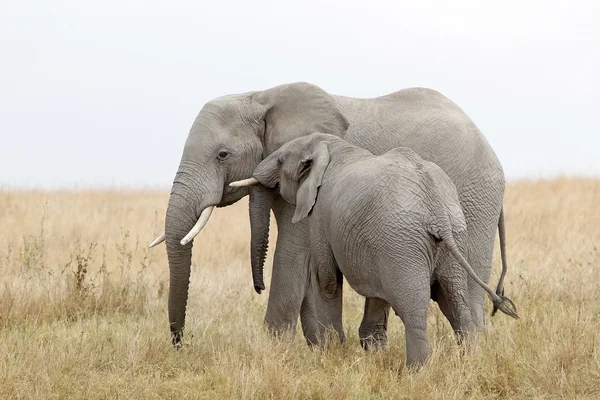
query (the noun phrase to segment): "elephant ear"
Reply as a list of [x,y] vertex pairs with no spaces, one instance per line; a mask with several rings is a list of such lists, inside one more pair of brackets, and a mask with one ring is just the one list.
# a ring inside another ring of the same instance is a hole
[[264,136],[265,154],[269,155],[284,144],[298,137],[315,132],[322,132],[332,134],[340,137],[344,136],[349,126],[349,122],[341,112],[333,97],[317,86],[303,82],[298,82],[278,86],[264,91],[253,93],[253,100],[268,109],[264,118],[266,127]]
[[299,187],[296,196],[296,205],[294,215],[292,219],[293,224],[307,217],[315,204],[318,190],[322,183],[324,174],[330,161],[329,151],[325,142],[320,142],[315,146],[314,151],[300,161],[298,167],[298,173],[299,179],[304,178]]

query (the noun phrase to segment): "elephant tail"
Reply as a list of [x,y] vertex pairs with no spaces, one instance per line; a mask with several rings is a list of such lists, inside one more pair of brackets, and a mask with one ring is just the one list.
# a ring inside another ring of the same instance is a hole
[[[506,244],[505,225],[503,212],[503,208],[502,206],[499,218],[498,226],[498,230],[500,245],[500,250],[502,265],[502,271],[496,289],[496,294],[500,296],[504,296],[504,289],[503,285],[504,281],[507,271],[508,265],[507,266]],[[490,316],[494,316],[498,309],[494,304],[493,310]]]
[[473,280],[474,280],[489,294],[494,306],[494,309],[498,309],[504,313],[516,319],[520,318],[517,313],[516,307],[513,302],[509,298],[495,292],[484,282],[478,277],[459,250],[451,231],[447,231],[442,237],[443,240],[452,254]]

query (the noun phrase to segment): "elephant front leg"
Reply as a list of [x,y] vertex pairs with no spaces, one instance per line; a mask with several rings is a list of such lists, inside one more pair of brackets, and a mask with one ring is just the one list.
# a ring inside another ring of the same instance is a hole
[[[298,318],[305,306],[304,302],[308,283],[309,254],[308,232],[306,220],[295,224],[290,223],[295,209],[279,197],[273,202],[273,209],[277,222],[278,235],[274,257],[272,274],[267,309],[265,317],[265,323],[270,332],[276,335],[288,331],[295,331]],[[318,335],[316,319],[308,313],[302,320],[302,324],[310,327],[303,330],[305,335]]]
[[387,343],[387,326],[390,306],[386,301],[376,298],[366,298],[365,302],[363,319],[359,328],[359,334],[361,346],[366,350],[385,350]]
[[345,336],[343,330],[342,317],[343,295],[343,277],[339,273],[339,277],[330,289],[334,289],[329,293],[324,293],[318,280],[317,274],[313,273],[314,270],[309,267],[309,281],[304,301],[300,312],[303,332],[307,342],[310,345],[327,346],[329,337],[327,336],[332,329],[335,337],[341,343],[345,343]]
[[272,334],[278,335],[286,331],[295,331],[298,318],[305,295],[307,285],[309,256],[305,253],[305,248],[294,241],[295,238],[289,237],[289,233],[280,230],[275,251],[268,303],[265,318],[265,323]]
[[314,235],[311,244],[312,253],[310,258],[308,287],[301,311],[301,318],[304,334],[309,345],[327,345],[328,331],[332,328],[338,341],[345,343],[342,320],[343,292],[343,277],[336,263],[328,243],[323,235]]

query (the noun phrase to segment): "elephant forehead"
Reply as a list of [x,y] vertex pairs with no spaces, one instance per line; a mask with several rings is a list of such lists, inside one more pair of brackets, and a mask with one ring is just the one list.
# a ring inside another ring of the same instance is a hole
[[204,154],[211,154],[217,151],[223,147],[227,147],[227,143],[231,141],[231,138],[221,129],[210,129],[204,128],[190,131],[184,147],[183,156],[196,156]]
[[297,169],[299,157],[298,154],[289,154],[288,157],[284,156],[282,161],[281,164],[281,171],[284,175],[289,177],[293,177]]
[[[229,129],[237,127],[242,127],[258,123],[263,111],[258,107],[253,107],[249,97],[246,93],[241,95],[230,95],[217,98],[206,103],[202,108],[196,118],[194,124],[207,128],[211,128],[217,131],[221,128],[225,128]],[[234,128],[232,133],[236,133]]]
[[288,167],[292,164],[296,165],[299,160],[304,156],[308,154],[308,150],[306,148],[306,143],[303,141],[299,141],[295,140],[284,144],[278,151],[278,159],[284,167]]
[[286,156],[293,153],[298,153],[304,149],[308,142],[308,138],[309,137],[305,136],[300,137],[285,143],[281,147],[281,152]]
[[241,117],[235,108],[230,106],[221,106],[209,103],[207,103],[201,110],[194,121],[192,128],[192,132],[201,133],[205,135],[215,135],[231,127],[242,124]]
[[241,117],[238,112],[232,111],[230,106],[228,112],[222,112],[221,108],[206,106],[196,118],[190,130],[186,143],[186,148],[192,148],[189,150],[194,152],[203,151],[213,152],[219,150],[221,147],[245,149],[244,145],[257,139],[255,132],[255,127]]

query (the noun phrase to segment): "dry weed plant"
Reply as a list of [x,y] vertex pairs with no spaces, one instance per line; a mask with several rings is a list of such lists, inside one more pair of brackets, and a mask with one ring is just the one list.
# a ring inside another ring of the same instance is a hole
[[[344,324],[348,342],[318,352],[307,347],[298,328],[296,334],[274,340],[265,331],[262,325],[268,294],[257,295],[252,288],[249,261],[249,228],[246,199],[214,213],[205,230],[195,240],[184,349],[176,353],[171,346],[167,320],[168,269],[164,244],[149,251],[147,245],[163,227],[168,192],[78,191],[74,192],[0,191],[0,399],[19,399],[256,398],[315,399],[552,399],[557,398],[600,399],[600,180],[558,179],[550,181],[509,183],[505,198],[509,264],[506,293],[516,302],[521,319],[516,321],[499,314],[491,319],[481,339],[481,350],[462,355],[448,324],[433,302],[430,307],[429,332],[432,354],[429,364],[417,374],[404,371],[404,337],[401,321],[394,315],[390,320],[388,350],[374,355],[361,350],[357,333],[362,315],[363,299],[345,285]],[[491,284],[495,284],[501,267],[496,247]],[[272,250],[266,267],[269,275]]]

